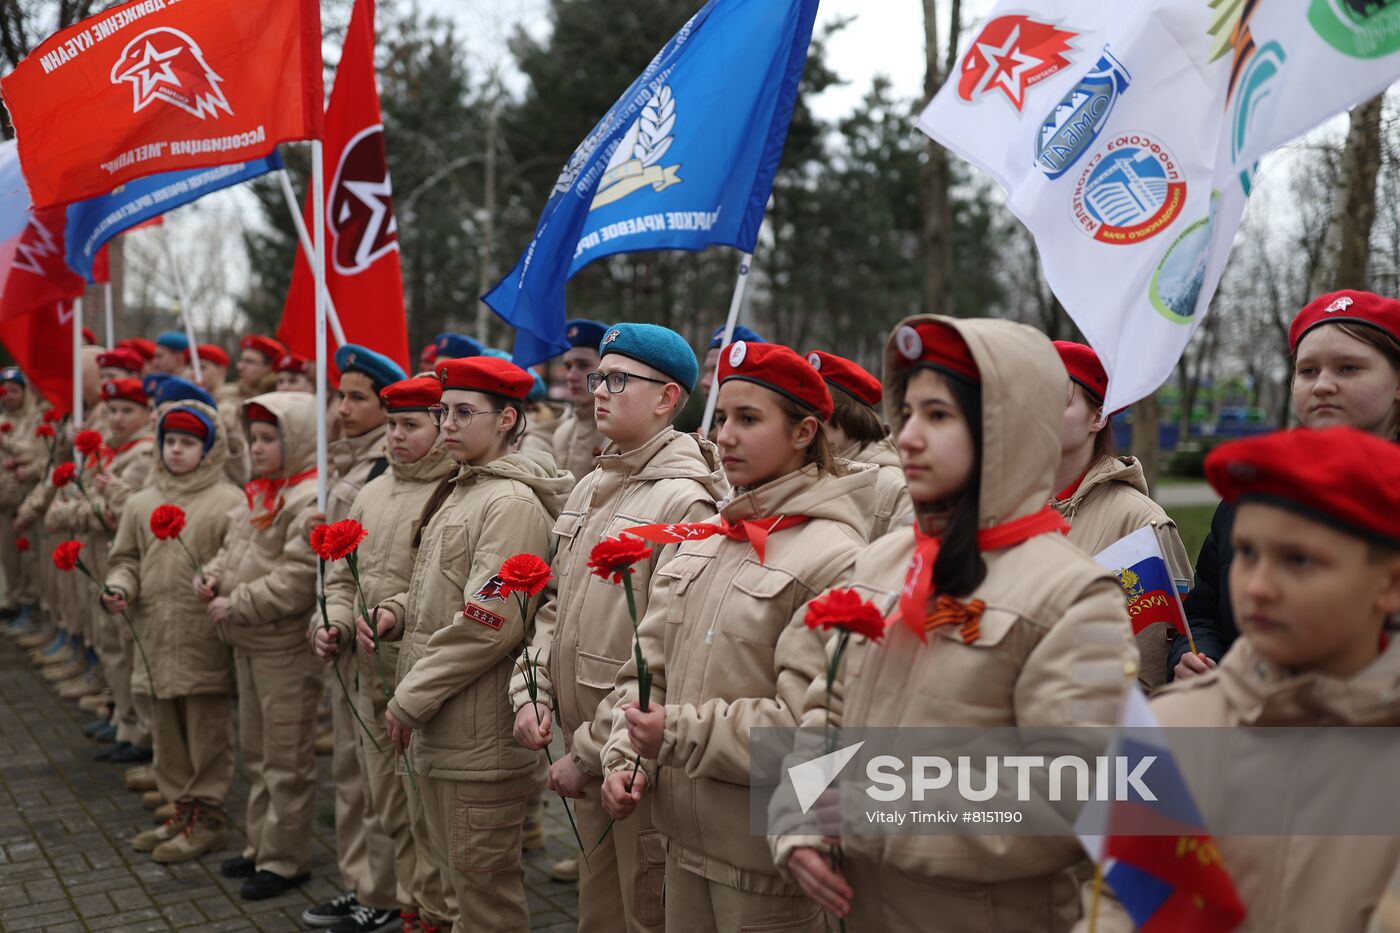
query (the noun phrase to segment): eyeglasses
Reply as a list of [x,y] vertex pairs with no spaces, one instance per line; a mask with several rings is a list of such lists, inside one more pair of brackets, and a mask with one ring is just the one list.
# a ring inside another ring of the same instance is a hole
[[441,427],[445,422],[450,420],[464,428],[470,425],[473,416],[480,414],[499,413],[504,409],[475,410],[464,404],[457,405],[450,408],[439,403],[428,407],[428,413],[435,425]]
[[600,385],[606,383],[610,395],[617,395],[624,392],[629,379],[636,379],[657,384],[667,385],[669,381],[657,379],[623,371],[614,371],[609,373],[593,372],[587,375],[587,386],[590,393],[596,392]]

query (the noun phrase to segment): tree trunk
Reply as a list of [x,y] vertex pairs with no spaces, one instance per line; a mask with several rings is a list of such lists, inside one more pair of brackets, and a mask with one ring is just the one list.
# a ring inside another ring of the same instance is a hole
[[1133,404],[1134,421],[1132,427],[1132,454],[1140,461],[1149,489],[1149,495],[1154,494],[1157,484],[1160,466],[1159,462],[1160,446],[1159,432],[1160,416],[1160,406],[1157,396],[1153,394]]
[[1323,257],[1316,267],[1310,283],[1310,294],[1314,296],[1341,288],[1365,289],[1369,286],[1366,273],[1371,231],[1376,217],[1376,185],[1381,162],[1381,139],[1380,124],[1384,102],[1382,94],[1358,106],[1351,113],[1349,131],[1342,157],[1329,225],[1324,240]]
[[482,208],[483,226],[478,245],[478,265],[479,271],[476,337],[484,343],[490,343],[492,316],[491,308],[481,299],[495,283],[494,248],[497,201],[497,179],[498,129],[500,105],[499,87],[493,85],[493,96],[489,106],[486,139],[483,204]]
[[[924,310],[929,313],[952,314],[951,277],[953,263],[949,152],[930,138],[926,143],[926,159],[921,172],[922,205],[923,209],[922,236],[924,275]],[[937,14],[938,0],[923,0],[926,50],[925,105],[937,94],[944,81],[945,72],[939,53]],[[950,32],[950,46],[955,47],[957,39],[957,23]]]

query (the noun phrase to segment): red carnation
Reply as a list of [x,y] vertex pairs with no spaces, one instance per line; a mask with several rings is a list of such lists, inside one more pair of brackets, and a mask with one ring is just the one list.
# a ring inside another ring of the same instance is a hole
[[76,472],[76,465],[71,461],[66,461],[55,467],[52,476],[52,485],[56,488],[61,488],[65,486],[74,479]]
[[43,412],[43,421],[49,424],[53,424],[61,421],[63,416],[61,412],[53,408],[49,408]]
[[186,515],[180,507],[169,504],[164,504],[155,508],[151,514],[150,523],[151,531],[158,540],[167,540],[178,537],[186,524]]
[[885,620],[873,603],[860,597],[856,591],[851,589],[834,589],[808,604],[805,622],[809,628],[830,630],[834,629],[863,636],[873,641],[879,641],[885,633]]
[[549,564],[533,553],[523,553],[511,557],[504,561],[499,572],[502,595],[510,595],[517,592],[523,592],[529,597],[534,597],[542,591],[552,576]]
[[36,437],[47,439],[54,438],[56,434],[55,430],[51,424],[44,423],[36,426],[35,433]]
[[77,540],[69,540],[60,543],[54,550],[52,556],[53,562],[56,568],[62,571],[71,571],[79,564],[80,552],[84,546],[82,542]]
[[342,559],[354,553],[358,546],[368,535],[367,531],[358,521],[348,519],[332,524],[322,524],[313,529],[310,536],[310,543],[313,550],[323,560],[329,561]]
[[85,430],[78,433],[73,442],[76,450],[84,455],[89,456],[99,450],[103,442],[102,436],[95,430]]
[[0,434],[10,434],[13,430],[13,424],[7,421],[0,424]]
[[589,568],[592,573],[612,583],[621,583],[625,575],[630,575],[632,565],[652,556],[652,549],[642,540],[635,537],[621,536],[603,539],[590,551]]
[[21,536],[17,538],[15,543],[17,551],[22,552],[28,552],[31,548],[31,543],[27,536]]

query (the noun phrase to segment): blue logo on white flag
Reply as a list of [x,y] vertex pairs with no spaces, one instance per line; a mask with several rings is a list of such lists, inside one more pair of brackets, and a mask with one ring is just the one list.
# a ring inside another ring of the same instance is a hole
[[652,250],[701,250],[715,244],[753,251],[784,144],[810,40],[818,0],[710,0],[659,53],[571,156],[542,212],[535,235],[511,272],[482,299],[518,331],[513,354],[521,365],[533,365],[568,349],[564,333],[566,281],[589,262],[612,254]]
[[1091,71],[1069,91],[1044,120],[1037,136],[1036,162],[1050,181],[1060,178],[1089,150],[1105,126],[1118,98],[1129,86],[1132,77],[1127,70],[1105,47],[1102,55]]
[[265,158],[244,163],[155,174],[127,183],[109,194],[72,204],[67,208],[66,261],[71,269],[91,283],[93,264],[98,253],[106,242],[128,229],[213,192],[224,189],[284,167],[275,149]]

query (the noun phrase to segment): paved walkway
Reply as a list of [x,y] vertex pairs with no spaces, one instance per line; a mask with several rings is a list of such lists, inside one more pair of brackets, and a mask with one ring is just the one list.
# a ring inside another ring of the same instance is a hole
[[[298,918],[307,905],[339,894],[334,860],[329,758],[322,758],[312,882],[279,898],[255,903],[243,902],[236,893],[240,882],[220,877],[217,865],[242,847],[241,818],[248,785],[237,776],[230,811],[235,817],[228,850],[192,863],[164,867],[131,850],[126,840],[153,824],[138,795],[122,788],[122,768],[92,761],[99,747],[83,736],[80,726],[89,717],[72,702],[60,700],[10,639],[0,635],[0,932],[41,931],[128,930],[287,931],[303,929]],[[573,838],[555,797],[547,808],[548,849],[526,855],[526,881],[534,930],[555,933],[576,929],[576,886],[551,882],[542,871],[573,848]]]

